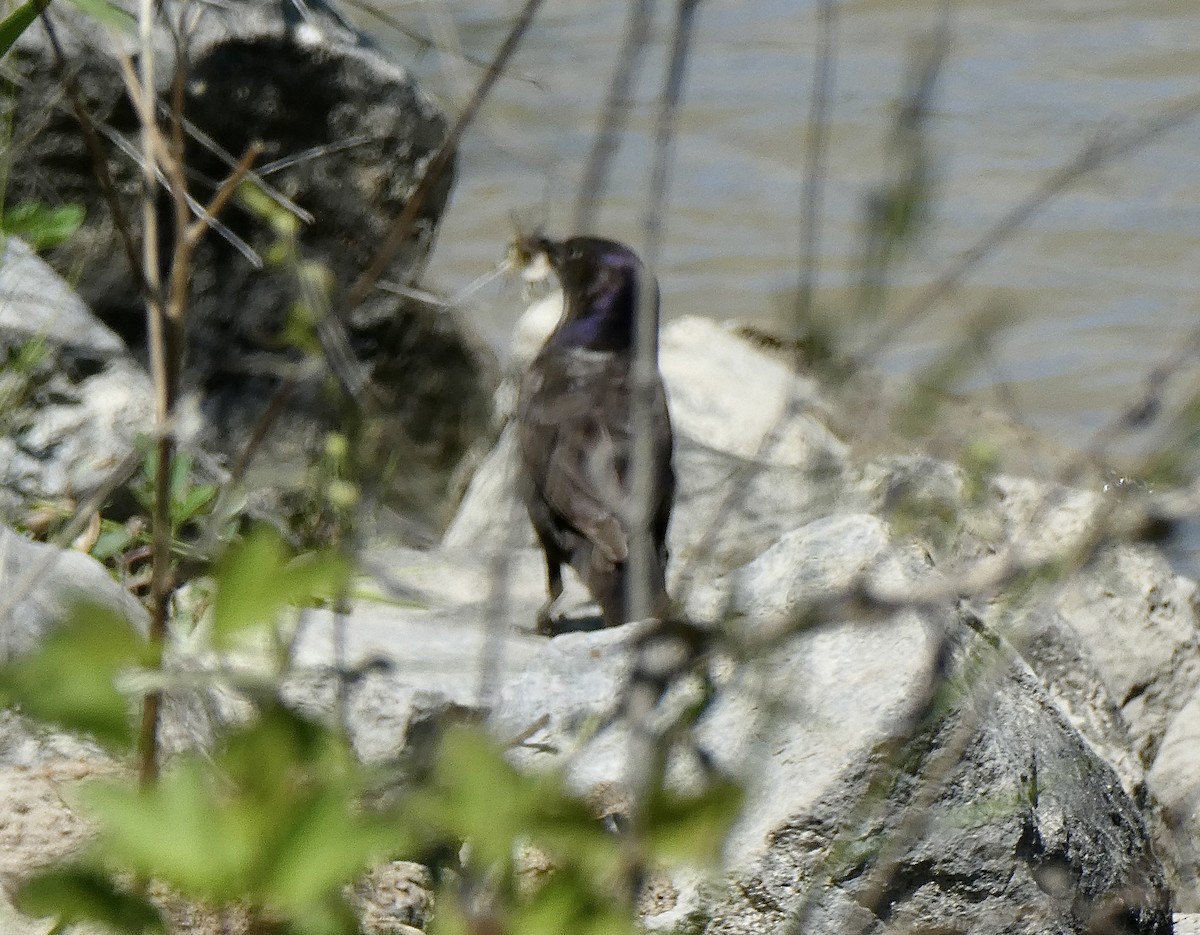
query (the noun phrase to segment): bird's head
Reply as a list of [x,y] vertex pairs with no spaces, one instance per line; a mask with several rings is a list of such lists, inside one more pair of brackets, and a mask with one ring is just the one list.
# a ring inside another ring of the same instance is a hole
[[[624,350],[632,346],[636,315],[645,271],[639,258],[630,248],[620,242],[594,237],[580,236],[558,241],[539,235],[528,237],[517,249],[526,257],[526,276],[534,279],[552,271],[561,285],[564,297],[564,312],[550,342],[585,347],[596,350]],[[658,320],[658,289],[655,283],[653,308],[649,310]]]

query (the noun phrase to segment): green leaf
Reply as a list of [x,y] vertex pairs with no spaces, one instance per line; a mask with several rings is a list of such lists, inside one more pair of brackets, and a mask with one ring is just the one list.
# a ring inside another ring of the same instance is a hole
[[496,742],[480,729],[461,725],[448,729],[440,747],[431,784],[407,800],[404,814],[427,841],[472,840],[472,851],[484,866],[509,860],[514,839],[526,838],[557,855],[569,855],[585,866],[594,879],[611,877],[619,858],[618,844],[612,836],[605,833],[586,806],[562,792],[561,777],[556,773],[534,776],[523,775],[508,764]]
[[20,912],[32,916],[57,916],[61,925],[85,922],[99,923],[117,932],[141,935],[146,932],[165,933],[166,928],[157,909],[145,898],[118,889],[108,877],[91,868],[74,867],[43,872],[23,884],[17,891],[15,902]]
[[289,816],[287,833],[272,861],[271,877],[264,894],[270,903],[293,914],[303,916],[366,868],[371,860],[395,851],[397,835],[394,829],[379,821],[365,820],[354,815],[350,799],[342,789],[326,789],[294,809]]
[[275,530],[261,526],[227,552],[218,566],[216,593],[214,599],[214,639],[218,645],[227,645],[234,634],[249,627],[270,625],[285,606],[311,603],[318,599],[333,599],[349,579],[351,568],[347,559],[333,551],[305,554],[294,558]]
[[[247,210],[272,226],[276,235],[282,239],[294,238],[299,230],[300,222],[294,215],[275,201],[254,181],[244,181],[237,187],[237,199]],[[282,243],[277,243],[273,249],[280,253],[275,262],[282,262],[292,256],[292,251]]]
[[217,485],[198,485],[189,489],[181,496],[173,499],[171,506],[171,516],[173,524],[178,526],[192,519],[214,500],[218,492]]
[[653,854],[662,861],[681,861],[696,864],[713,863],[718,859],[721,847],[734,821],[738,816],[743,799],[742,789],[730,781],[717,781],[699,797],[685,797],[661,788],[651,801],[646,818],[646,840]]
[[[68,239],[81,225],[85,216],[85,209],[80,205],[73,204],[52,208],[34,202],[22,202],[4,212],[0,225],[5,233],[20,237],[36,250],[53,247]],[[0,27],[0,34],[9,21],[7,19]],[[31,4],[42,0],[29,0]]]
[[23,373],[31,373],[50,356],[48,344],[44,336],[36,336],[15,347],[10,347],[8,351],[9,359],[9,367]]
[[[284,707],[275,698],[262,702],[257,720],[247,727],[231,733],[220,753],[218,763],[242,796],[263,805],[281,798],[294,797],[295,790],[306,785],[345,783],[357,777],[358,766],[345,740],[328,729]],[[288,783],[282,783],[278,777],[288,777]]]
[[128,36],[136,35],[137,29],[137,21],[134,16],[108,0],[69,0],[73,5],[83,13],[99,23],[118,32]]
[[18,705],[31,717],[60,725],[67,730],[88,734],[112,750],[125,751],[131,747],[134,737],[129,718],[130,702],[115,686],[116,676],[123,670],[150,663],[149,647],[125,619],[111,609],[81,604],[37,651],[0,666],[0,696]]
[[633,924],[632,913],[626,905],[599,890],[593,880],[576,868],[573,872],[564,868],[557,871],[540,887],[531,899],[514,907],[509,930],[527,935],[558,935],[564,931],[580,935],[633,935],[637,930]]
[[111,558],[125,551],[133,542],[135,538],[124,524],[120,524],[107,520],[102,520],[102,530],[90,552],[93,557],[101,561]]
[[191,454],[186,451],[177,451],[171,460],[170,471],[169,494],[171,500],[176,501],[183,495],[186,490],[190,477],[193,461]]
[[362,771],[344,738],[275,704],[268,703],[258,721],[234,733],[212,763],[195,756],[178,761],[150,790],[138,791],[119,784],[93,784],[80,794],[101,829],[95,852],[122,870],[165,881],[189,897],[220,902],[245,901],[297,920],[296,932],[329,933],[349,932],[339,890],[375,858],[400,852],[406,843],[395,815],[375,815],[361,808]]
[[40,14],[49,4],[50,0],[28,0],[0,23],[0,57],[6,54],[25,30]]
[[442,739],[430,787],[415,794],[407,803],[406,814],[431,840],[472,840],[472,849],[484,866],[509,859],[513,839],[528,826],[528,818],[536,807],[533,781],[522,778],[502,757],[494,742],[481,730],[464,727],[451,727]]
[[125,784],[94,783],[81,790],[82,802],[102,827],[94,852],[121,869],[159,879],[192,897],[220,902],[234,900],[244,895],[263,832],[264,817],[219,797],[206,780],[203,764],[193,759],[176,765],[152,788],[140,791]]

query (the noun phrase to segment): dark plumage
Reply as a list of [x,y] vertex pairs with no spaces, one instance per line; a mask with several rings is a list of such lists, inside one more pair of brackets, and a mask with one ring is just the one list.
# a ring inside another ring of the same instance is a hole
[[[518,416],[524,499],[546,559],[549,599],[538,616],[541,631],[551,628],[551,609],[562,590],[561,565],[573,567],[600,605],[606,627],[628,621],[625,574],[630,545],[630,476],[633,442],[631,403],[635,317],[644,269],[634,252],[619,242],[580,236],[560,242],[539,237],[524,246],[533,254],[544,253],[564,293],[564,313],[522,380]],[[651,573],[651,608],[660,617],[668,609],[664,578],[666,558],[665,540],[675,483],[672,465],[672,434],[662,381],[656,377],[653,398],[653,436],[654,466],[651,500],[651,533],[655,550]],[[657,325],[658,303],[656,286],[653,314]]]

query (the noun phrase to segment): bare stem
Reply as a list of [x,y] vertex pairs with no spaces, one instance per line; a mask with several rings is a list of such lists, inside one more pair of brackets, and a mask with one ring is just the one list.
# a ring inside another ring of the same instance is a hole
[[644,248],[641,255],[647,272],[641,283],[636,320],[633,378],[633,419],[634,441],[631,466],[630,497],[632,507],[629,570],[629,604],[634,620],[651,614],[650,572],[654,546],[650,532],[651,498],[654,482],[654,400],[658,374],[657,342],[658,320],[658,288],[655,273],[657,267],[670,181],[676,118],[683,91],[698,0],[679,0],[670,57],[656,121],[655,152],[643,225]]
[[144,291],[148,291],[131,225],[119,198],[107,164],[107,156],[101,144],[95,121],[86,108],[76,73],[68,64],[51,17],[44,10],[41,16],[44,29],[50,42],[66,93],[78,123],[102,195],[112,214],[114,225],[126,256],[131,275],[142,284]]
[[[654,158],[643,225],[645,243],[642,254],[646,272],[639,284],[639,300],[636,311],[632,401],[633,447],[630,471],[630,549],[628,562],[627,603],[633,619],[642,619],[665,610],[652,607],[651,570],[657,559],[650,529],[653,491],[656,472],[654,444],[655,395],[659,378],[657,348],[658,316],[658,285],[655,277],[671,175],[676,119],[682,95],[699,0],[679,0],[668,67],[660,98],[656,124]],[[644,826],[644,812],[653,789],[662,781],[665,770],[667,744],[650,725],[650,712],[657,700],[642,684],[630,683],[624,699],[625,714],[630,724],[630,763],[636,765],[629,775],[634,832]],[[646,865],[644,839],[636,832],[625,838],[623,861],[627,897],[633,902],[643,883]],[[658,626],[665,627],[669,621],[661,620]]]
[[369,266],[352,285],[341,305],[338,317],[344,320],[365,298],[396,257],[411,232],[416,217],[428,196],[447,168],[465,131],[473,121],[479,109],[517,49],[543,0],[526,0],[525,5],[468,102],[444,141],[427,166],[413,193]]
[[825,174],[825,160],[828,147],[829,125],[835,67],[837,8],[834,0],[820,0],[818,7],[819,32],[818,51],[814,67],[814,87],[809,118],[807,155],[802,200],[800,265],[795,311],[797,324],[800,329],[811,318],[818,266],[820,221]]
[[[142,219],[143,223],[142,268],[147,287],[146,312],[155,403],[154,423],[157,440],[155,496],[152,520],[152,567],[149,641],[154,655],[153,667],[159,667],[166,635],[169,595],[170,534],[169,499],[169,478],[172,443],[168,427],[170,416],[170,388],[167,339],[160,266],[157,207],[158,181],[156,171],[160,149],[155,108],[156,89],[154,70],[155,59],[152,37],[154,14],[154,0],[141,0],[139,6],[140,80],[135,79],[127,59],[121,63],[141,121],[141,139],[143,162]],[[151,785],[158,776],[157,734],[161,697],[161,692],[150,692],[144,698],[138,749],[139,780],[143,786]]]
[[[194,251],[217,213],[226,205],[262,148],[253,144],[215,194],[209,206],[193,220],[186,178],[184,104],[185,57],[180,49],[172,85],[169,136],[164,137],[159,125],[152,39],[154,0],[142,0],[139,16],[141,44],[138,76],[127,56],[118,60],[141,125],[141,140],[143,241],[142,269],[146,287],[146,309],[154,398],[155,476],[151,526],[150,641],[153,667],[160,667],[168,626],[170,596],[175,586],[171,564],[171,479],[175,451],[174,410],[178,392],[185,332],[186,310]],[[144,697],[138,749],[139,780],[144,786],[154,783],[158,775],[158,725],[163,693],[150,690]],[[162,256],[159,252],[158,186],[161,178],[170,193],[174,226],[173,247],[164,291]]]
[[1193,96],[1127,128],[1122,132],[1099,137],[1051,175],[1029,195],[999,220],[956,259],[947,270],[909,303],[890,324],[856,358],[852,366],[856,370],[866,365],[902,332],[928,313],[952,293],[967,275],[997,248],[1007,241],[1049,205],[1065,190],[1085,175],[1129,154],[1157,137],[1200,115],[1200,97]]
[[595,223],[595,206],[599,193],[604,190],[609,168],[627,122],[633,91],[650,30],[652,7],[651,0],[635,0],[631,4],[622,45],[602,113],[600,126],[588,157],[573,214],[572,234],[588,234]]

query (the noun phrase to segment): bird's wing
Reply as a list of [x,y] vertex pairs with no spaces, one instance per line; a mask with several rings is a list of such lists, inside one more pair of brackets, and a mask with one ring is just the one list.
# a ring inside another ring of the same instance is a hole
[[[587,539],[611,562],[624,562],[628,555],[628,536],[622,519],[625,498],[621,476],[627,448],[626,404],[612,398],[611,388],[602,377],[582,392],[571,386],[571,373],[546,366],[525,389],[526,402],[521,417],[521,447],[523,460],[537,491],[555,513]],[[621,403],[615,412],[612,403]]]

